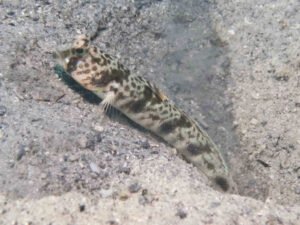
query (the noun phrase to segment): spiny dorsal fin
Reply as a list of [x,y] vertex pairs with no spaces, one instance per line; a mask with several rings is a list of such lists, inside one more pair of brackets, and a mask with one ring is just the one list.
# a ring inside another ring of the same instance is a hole
[[168,99],[168,97],[167,97],[154,85],[148,82],[147,82],[150,88],[157,96],[158,97],[163,101],[167,101]]

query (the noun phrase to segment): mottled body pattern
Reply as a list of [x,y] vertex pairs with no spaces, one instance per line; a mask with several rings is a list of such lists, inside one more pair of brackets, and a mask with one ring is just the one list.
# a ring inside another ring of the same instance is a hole
[[211,179],[217,188],[226,191],[232,191],[233,183],[224,160],[221,154],[216,146],[209,137],[206,132],[199,127],[194,120],[190,119],[185,113],[174,106],[157,88],[141,77],[131,75],[129,71],[115,59],[102,51],[97,47],[91,45],[89,39],[84,36],[80,36],[75,42],[72,48],[57,52],[56,56],[60,65],[63,66],[67,73],[80,84],[87,89],[92,91],[97,95],[103,99],[101,104],[106,105],[111,105],[122,112],[132,120],[155,133],[176,148],[185,159],[193,164]]

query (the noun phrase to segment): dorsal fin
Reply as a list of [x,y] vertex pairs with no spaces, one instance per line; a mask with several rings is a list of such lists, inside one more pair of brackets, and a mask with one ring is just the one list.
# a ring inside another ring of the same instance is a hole
[[153,92],[154,93],[158,96],[157,97],[163,101],[169,100],[168,99],[168,97],[167,97],[154,85],[148,82],[147,82],[149,86]]

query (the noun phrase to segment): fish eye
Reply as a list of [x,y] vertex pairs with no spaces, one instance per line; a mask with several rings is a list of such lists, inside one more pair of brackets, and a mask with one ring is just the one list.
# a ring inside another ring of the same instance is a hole
[[76,51],[77,54],[82,54],[83,53],[83,49],[81,48],[77,48]]

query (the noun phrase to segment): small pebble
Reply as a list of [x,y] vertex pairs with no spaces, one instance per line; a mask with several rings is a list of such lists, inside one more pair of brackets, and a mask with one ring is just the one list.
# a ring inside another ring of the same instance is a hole
[[149,202],[148,201],[147,197],[143,196],[140,196],[138,200],[139,204],[141,205],[145,205]]
[[83,204],[82,203],[79,207],[79,211],[81,212],[85,211],[85,205]]
[[295,101],[295,105],[296,107],[300,107],[300,96],[298,97],[296,97]]
[[93,151],[95,150],[95,140],[92,139],[88,139],[86,144],[86,148],[87,148]]
[[79,160],[79,156],[77,155],[71,155],[69,158],[70,163],[71,162],[74,162]]
[[108,156],[104,159],[108,162],[112,161],[112,158],[109,156]]
[[112,196],[113,193],[111,189],[108,190],[102,189],[101,188],[100,193],[103,198],[106,198]]
[[131,170],[130,168],[126,167],[123,167],[119,168],[118,172],[120,173],[124,173],[128,175],[130,174]]
[[102,161],[101,163],[100,161],[99,166],[101,169],[105,169],[106,167],[106,166]]
[[97,142],[99,142],[97,143],[102,142],[102,137],[100,132],[97,132],[95,136],[96,143]]
[[87,137],[83,136],[78,139],[78,143],[81,148],[86,148],[87,147],[87,143],[88,141]]
[[124,201],[128,199],[129,197],[127,193],[121,193],[120,196],[120,200]]
[[212,202],[210,206],[211,208],[215,208],[219,206],[220,206],[221,203],[219,202]]
[[181,220],[182,219],[183,219],[187,217],[187,213],[182,210],[179,210],[176,214],[176,216],[179,216]]
[[20,161],[22,158],[26,153],[24,146],[21,146],[17,154],[17,158],[16,156],[17,161]]
[[89,166],[92,172],[99,174],[100,174],[100,168],[97,166],[98,165],[93,162],[91,162],[90,164],[89,162]]
[[42,181],[43,180],[47,178],[47,174],[46,173],[42,173],[41,176]]
[[253,125],[257,125],[258,124],[258,120],[254,118],[252,119],[251,119],[250,123]]
[[299,195],[300,195],[300,187],[299,185],[296,189],[295,193]]
[[261,124],[263,126],[265,126],[267,123],[267,121],[262,121]]
[[4,106],[0,105],[0,116],[4,116],[6,114],[7,110],[8,109]]
[[101,125],[97,124],[95,124],[94,127],[95,130],[101,133],[102,131],[103,133],[104,129]]
[[253,93],[255,92],[251,93],[251,95],[253,99],[258,100],[260,97],[258,93]]
[[149,144],[148,140],[141,142],[141,147],[145,149],[149,149],[150,148],[150,144]]
[[142,192],[143,197],[144,196],[148,194],[148,190],[147,189],[143,189]]
[[139,184],[135,183],[129,186],[129,192],[132,193],[137,193],[141,188],[141,186]]
[[117,221],[113,220],[109,220],[108,222],[107,220],[107,224],[112,225],[119,225],[119,223]]
[[99,174],[92,172],[91,174],[91,178],[96,179],[98,179],[99,175]]

